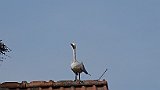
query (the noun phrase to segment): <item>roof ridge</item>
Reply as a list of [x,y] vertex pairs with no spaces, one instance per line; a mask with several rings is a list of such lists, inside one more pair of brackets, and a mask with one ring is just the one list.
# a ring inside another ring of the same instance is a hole
[[22,81],[21,83],[17,82],[4,82],[0,84],[0,88],[24,88],[39,87],[62,87],[77,86],[89,86],[94,85],[98,86],[101,85],[101,86],[103,85],[107,85],[107,81],[105,80],[100,81],[98,80],[88,80],[78,81],[66,80],[56,81],[56,82],[52,80],[48,80],[50,81],[32,81],[28,83],[27,81]]

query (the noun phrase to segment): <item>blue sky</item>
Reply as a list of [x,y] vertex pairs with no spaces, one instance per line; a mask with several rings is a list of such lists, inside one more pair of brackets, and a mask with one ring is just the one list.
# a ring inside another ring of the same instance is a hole
[[70,68],[72,57],[72,51],[70,46],[70,42],[75,41],[77,44],[77,58],[85,64],[87,70],[92,76],[82,74],[82,80],[93,80],[98,79],[105,69],[105,67],[109,69],[102,79],[107,79],[110,90],[152,90],[150,89],[159,90],[160,88],[160,78],[159,80],[160,73],[159,69],[160,57],[160,11],[159,13],[160,5],[160,0],[9,0],[0,0],[0,37],[12,50],[13,51],[7,54],[11,56],[11,58],[7,58],[0,66],[0,82],[11,81],[15,81],[22,82],[20,81],[46,80],[44,81],[53,80],[57,81],[62,80],[74,80],[74,75]]

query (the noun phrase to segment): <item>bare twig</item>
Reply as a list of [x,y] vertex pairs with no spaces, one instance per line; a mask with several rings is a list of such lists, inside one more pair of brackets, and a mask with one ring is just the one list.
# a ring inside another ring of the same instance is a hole
[[98,80],[100,80],[106,72],[108,69],[106,67],[106,69],[103,73],[99,78]]

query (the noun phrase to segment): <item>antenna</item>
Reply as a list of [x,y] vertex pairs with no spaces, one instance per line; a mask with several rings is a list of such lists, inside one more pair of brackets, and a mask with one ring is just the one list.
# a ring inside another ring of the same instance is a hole
[[104,75],[108,69],[106,68],[102,75],[100,76],[98,80],[100,80]]

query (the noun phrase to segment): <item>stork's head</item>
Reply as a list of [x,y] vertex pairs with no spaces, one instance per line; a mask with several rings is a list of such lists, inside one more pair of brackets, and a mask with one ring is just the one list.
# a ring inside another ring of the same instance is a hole
[[76,44],[74,43],[70,43],[73,49],[76,49]]

